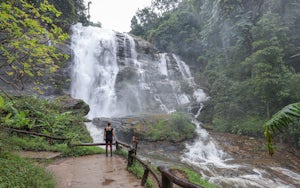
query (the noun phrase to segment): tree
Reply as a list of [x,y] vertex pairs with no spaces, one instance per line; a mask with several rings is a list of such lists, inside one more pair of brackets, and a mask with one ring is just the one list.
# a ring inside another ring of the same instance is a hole
[[[61,1],[53,0],[48,0],[48,2],[56,8],[62,14],[58,17],[54,16],[51,16],[51,18],[56,25],[60,27],[65,31],[69,31],[70,25],[74,24],[75,23],[80,22],[84,25],[88,25],[89,23],[88,19],[88,15],[86,15],[87,9],[84,4],[84,0],[65,0]],[[40,5],[43,1],[39,0],[26,0],[26,2],[34,4],[35,7],[39,7]]]
[[254,97],[260,100],[261,104],[265,106],[265,111],[264,113],[267,118],[270,118],[270,114],[277,108],[276,104],[280,101],[284,101],[284,99],[288,97],[288,89],[289,76],[292,74],[286,65],[283,60],[283,47],[286,46],[287,39],[286,32],[289,30],[282,23],[279,16],[275,14],[271,13],[267,13],[258,21],[257,26],[253,28],[253,53],[248,57],[245,60],[242,64],[244,67],[248,67],[249,73],[250,86],[253,91]]
[[268,149],[270,155],[272,156],[274,153],[273,139],[275,134],[279,131],[279,132],[283,132],[283,128],[288,128],[291,123],[295,122],[300,120],[300,102],[298,103],[294,103],[286,106],[278,112],[268,121],[264,124],[264,135],[267,141]]
[[49,4],[47,0],[41,2],[39,9],[23,0],[13,0],[1,3],[0,16],[0,80],[3,83],[22,90],[26,81],[33,81],[34,85],[39,85],[44,77],[58,70],[58,63],[68,58],[68,56],[60,52],[55,46],[63,42],[68,38],[67,34],[63,32],[61,28],[54,24],[51,16],[59,17],[62,14],[56,10],[54,6]]

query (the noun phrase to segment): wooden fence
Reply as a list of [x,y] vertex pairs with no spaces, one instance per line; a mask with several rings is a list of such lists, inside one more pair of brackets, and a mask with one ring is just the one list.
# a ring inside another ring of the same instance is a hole
[[[141,181],[141,185],[144,186],[148,178],[149,174],[150,172],[160,188],[173,188],[173,184],[175,184],[184,188],[202,188],[201,186],[193,184],[189,182],[174,175],[168,167],[164,166],[159,166],[158,169],[159,170],[161,174],[161,178],[159,178],[159,176],[147,163],[140,159],[137,155],[137,149],[138,143],[137,139],[133,136],[132,142],[133,144],[131,145],[124,143],[116,139],[114,145],[116,145],[116,149],[119,150],[123,147],[127,149],[128,151],[128,159],[127,167],[133,166],[134,160],[140,163],[144,168],[144,173]],[[1,128],[6,130],[7,131],[17,132],[23,134],[28,134],[45,137],[50,139],[57,140],[61,140],[68,141],[68,146],[70,147],[83,146],[90,146],[105,145],[105,143],[87,143],[75,144],[71,144],[69,139],[67,138],[58,137],[46,135],[38,133],[21,130],[1,127]]]
[[[202,188],[202,187],[189,182],[174,175],[168,167],[164,166],[159,166],[158,169],[161,173],[161,177],[145,162],[137,156],[137,150],[138,142],[137,140],[134,136],[132,140],[132,145],[127,144],[122,142],[117,139],[116,140],[114,144],[115,146],[116,144],[116,149],[119,150],[122,148],[126,148],[128,151],[128,158],[127,167],[131,167],[135,161],[139,162],[144,168],[144,172],[141,181],[141,185],[144,186],[149,176],[149,173],[151,173],[157,183],[159,187],[160,188],[173,188],[173,184],[175,184],[181,187],[186,188]],[[88,146],[105,145],[105,143],[82,143],[84,144],[79,144],[69,145],[72,146]]]

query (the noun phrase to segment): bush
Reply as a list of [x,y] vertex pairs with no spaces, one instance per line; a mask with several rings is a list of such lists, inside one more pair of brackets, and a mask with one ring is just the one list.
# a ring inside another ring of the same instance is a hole
[[165,140],[175,142],[181,141],[186,139],[190,139],[194,137],[196,133],[195,132],[195,126],[186,115],[178,113],[174,113],[168,118],[170,119],[161,119],[156,122],[156,123],[147,125],[149,130],[145,133],[146,140],[147,139],[149,139],[153,141],[161,140]]
[[179,171],[183,171],[186,175],[189,181],[190,182],[194,184],[199,185],[205,188],[217,188],[219,187],[211,183],[204,179],[203,178],[201,175],[189,169],[184,168],[182,169],[178,169]]
[[260,137],[263,136],[263,125],[265,121],[266,120],[258,117],[254,117],[247,116],[249,117],[245,117],[228,120],[215,118],[213,122],[214,126],[214,130],[218,131],[231,133],[239,135],[256,136]]
[[91,142],[92,140],[90,135],[85,126],[84,121],[85,120],[83,112],[74,114],[70,111],[66,111],[63,107],[56,102],[52,102],[47,100],[39,99],[35,97],[29,96],[21,97],[13,98],[13,100],[4,99],[0,105],[0,116],[2,124],[9,127],[35,132],[51,135],[59,137],[66,137],[72,139],[73,141],[78,140],[85,142]]

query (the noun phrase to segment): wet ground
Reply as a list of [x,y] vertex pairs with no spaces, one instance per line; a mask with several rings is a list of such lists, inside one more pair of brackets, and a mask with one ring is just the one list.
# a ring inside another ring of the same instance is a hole
[[58,184],[57,188],[106,188],[104,187],[113,188],[140,188],[141,181],[126,169],[127,161],[119,156],[106,157],[105,155],[93,155],[89,156],[80,157],[72,158],[68,158],[59,160],[52,164],[47,167],[47,170],[54,173],[56,179]]
[[[99,187],[122,188],[131,188],[140,187],[141,180],[137,179],[132,173],[128,172],[126,168],[127,164],[127,160],[119,156],[108,157],[98,154],[100,155],[95,155],[72,158],[59,159],[47,166],[47,170],[53,173],[58,184],[57,188],[90,188]],[[234,158],[235,158],[234,163],[246,163],[251,165],[256,168],[264,169],[268,171],[272,171],[272,174],[286,180],[291,185],[285,187],[300,187],[300,184],[296,182],[284,173],[280,173],[272,167],[276,167],[285,168],[295,172],[294,177],[300,177],[300,152],[294,148],[287,145],[281,144],[279,148],[275,153],[273,157],[269,156],[267,152],[264,139],[260,139],[244,136],[240,136],[223,133],[210,132],[210,134],[224,151]],[[175,146],[169,143],[148,144],[139,145],[138,153],[142,154],[142,148],[155,153],[159,153],[161,158],[168,150],[168,160],[164,159],[156,158],[157,161],[163,161],[163,164],[169,166],[179,166],[183,165],[178,161],[182,152],[177,152],[183,150],[182,146],[175,144]],[[27,157],[32,156],[36,158],[49,158],[57,156],[57,154],[49,152],[37,152],[31,153],[26,152],[21,154],[22,156]],[[152,165],[158,165],[160,164],[152,163]]]
[[300,174],[300,150],[296,149],[296,148],[286,144],[282,143],[275,142],[276,148],[274,155],[272,156],[269,155],[267,149],[266,142],[264,138],[255,138],[247,136],[242,136],[225,133],[210,132],[209,134],[215,139],[225,152],[235,158],[236,162],[242,163],[246,162],[256,166],[263,166],[261,165],[270,166],[278,166],[289,169]]

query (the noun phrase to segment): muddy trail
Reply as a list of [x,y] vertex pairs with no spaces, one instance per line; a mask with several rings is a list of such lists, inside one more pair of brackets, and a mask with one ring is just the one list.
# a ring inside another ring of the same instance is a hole
[[46,167],[48,171],[53,173],[57,182],[57,188],[106,188],[104,187],[113,188],[141,188],[141,181],[126,169],[127,161],[123,158],[119,156],[115,155],[111,157],[107,157],[103,155],[94,155],[72,158],[60,159]]

